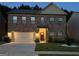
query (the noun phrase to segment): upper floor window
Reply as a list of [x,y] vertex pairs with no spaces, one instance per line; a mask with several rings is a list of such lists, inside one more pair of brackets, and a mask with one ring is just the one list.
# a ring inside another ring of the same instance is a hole
[[34,24],[35,22],[35,17],[31,17],[31,23]]
[[50,18],[50,22],[54,21],[54,18]]
[[63,21],[63,18],[58,18],[58,21],[61,21],[59,22]]
[[23,16],[22,19],[22,23],[26,23],[26,17]]
[[13,16],[13,23],[17,23],[17,16]]
[[41,21],[44,22],[44,17],[41,17]]
[[44,21],[44,17],[41,17],[41,21]]
[[58,36],[62,36],[62,32],[58,32]]

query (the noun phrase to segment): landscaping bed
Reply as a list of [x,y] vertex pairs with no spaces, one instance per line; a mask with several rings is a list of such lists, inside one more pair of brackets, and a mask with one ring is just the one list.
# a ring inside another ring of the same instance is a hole
[[67,51],[72,52],[79,52],[79,47],[66,47],[60,46],[63,44],[59,43],[46,43],[44,44],[36,44],[36,46],[35,50],[38,51],[66,51],[69,52]]

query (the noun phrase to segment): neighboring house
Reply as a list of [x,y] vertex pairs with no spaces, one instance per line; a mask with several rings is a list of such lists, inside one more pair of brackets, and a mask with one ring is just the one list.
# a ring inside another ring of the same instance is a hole
[[0,37],[3,36],[7,35],[6,34],[5,29],[5,20],[1,13],[0,14]]
[[67,32],[69,37],[74,39],[75,42],[79,42],[79,13],[78,12],[74,12],[76,13],[73,13],[68,22],[67,27]]
[[59,8],[55,5],[51,3],[43,9],[41,10],[14,10],[9,12],[8,15],[8,36],[13,40],[11,41],[17,42],[34,43],[34,40],[38,38],[41,44],[42,43],[46,43],[50,36],[51,37],[52,37],[53,40],[58,40],[60,41],[65,40],[66,34],[65,35],[66,31],[65,29],[66,25],[66,13],[64,12]]

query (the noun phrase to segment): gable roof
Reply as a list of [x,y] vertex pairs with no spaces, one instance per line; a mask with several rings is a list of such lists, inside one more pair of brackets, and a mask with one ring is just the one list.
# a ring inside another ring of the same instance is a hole
[[44,8],[41,12],[41,14],[67,14],[57,6],[55,4],[51,3],[49,5]]
[[20,9],[13,10],[7,13],[10,14],[67,14],[58,7],[54,4],[52,3],[51,3],[43,9],[41,10],[18,10]]

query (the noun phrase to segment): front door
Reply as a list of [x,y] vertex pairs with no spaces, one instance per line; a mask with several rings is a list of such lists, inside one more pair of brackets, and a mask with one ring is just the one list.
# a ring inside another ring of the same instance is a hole
[[44,32],[41,32],[40,35],[40,41],[44,41]]

